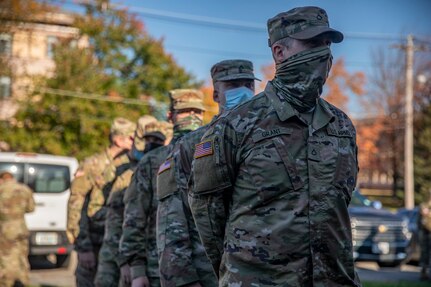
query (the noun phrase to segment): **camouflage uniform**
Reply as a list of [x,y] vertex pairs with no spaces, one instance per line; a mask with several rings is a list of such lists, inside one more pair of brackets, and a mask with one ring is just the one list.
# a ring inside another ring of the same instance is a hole
[[[219,271],[219,286],[360,286],[354,267],[350,221],[348,209],[358,172],[357,157],[356,132],[350,119],[340,110],[322,99],[315,101],[311,120],[306,120],[274,85],[276,78],[267,84],[265,91],[252,99],[221,115],[210,127],[196,147],[193,164],[194,185],[189,201],[202,242],[215,269]],[[289,16],[280,15],[282,25],[303,24],[303,22],[290,21]],[[293,27],[290,31],[297,31],[298,27]],[[313,18],[324,19],[322,15]]]
[[35,205],[31,189],[13,179],[2,179],[0,186],[0,287],[9,287],[14,286],[14,282],[20,282],[25,285],[29,284],[29,266],[28,259],[29,233],[24,220],[24,214],[34,211]]
[[105,228],[103,243],[99,253],[97,275],[96,273],[95,285],[103,287],[113,286],[114,287],[119,286],[120,278],[120,267],[125,263],[118,250],[120,238],[122,233],[123,214],[124,210],[123,198],[125,191],[129,185],[136,165],[136,162],[130,162],[128,170],[126,171],[117,178],[114,183],[106,204],[107,208]]
[[[106,287],[111,286],[124,286],[120,281],[120,267],[126,263],[124,259],[119,252],[119,243],[122,232],[122,228],[124,208],[123,199],[125,191],[130,184],[131,178],[137,164],[134,157],[128,165],[128,169],[116,179],[113,185],[106,204],[107,210],[105,225],[105,233],[102,246],[99,253],[98,266],[95,282],[96,286]],[[138,121],[134,139],[134,146],[138,150],[144,150],[145,146],[145,133],[148,133],[149,127],[154,129],[159,130],[157,120],[151,116],[143,116]]]
[[[109,195],[114,179],[128,169],[129,159],[127,153],[122,153],[114,158],[110,156],[108,148],[103,152],[88,158],[81,164],[71,185],[71,194],[68,205],[68,232],[74,236],[78,233],[75,242],[75,250],[78,252],[87,252],[92,251],[97,258],[103,239],[104,233],[104,224],[106,216],[106,208],[105,203],[106,199]],[[75,274],[78,286],[94,286],[94,280],[97,268],[91,270],[83,267],[78,263]],[[125,119],[117,118],[114,122],[111,130],[111,134],[116,135],[125,135],[132,136],[135,129],[135,124]],[[76,227],[79,220],[79,228]]]
[[[205,250],[200,240],[187,200],[193,155],[195,150],[195,145],[199,143],[207,127],[205,126],[184,136],[175,146],[167,158],[170,160],[171,168],[165,172],[160,173],[157,179],[157,188],[159,201],[157,217],[157,241],[159,256],[159,267],[162,286],[183,286],[197,281],[203,286],[209,287],[218,285],[218,280],[206,255]],[[253,67],[251,62],[244,60],[226,60],[214,65],[211,71],[213,81],[228,81],[240,79],[254,80]]]
[[[158,202],[156,197],[157,187],[156,181],[158,172],[169,168],[169,162],[164,161],[172,149],[176,141],[186,132],[191,130],[175,127],[174,132],[174,137],[169,145],[155,149],[146,154],[140,161],[132,178],[132,182],[126,191],[124,198],[125,209],[123,227],[123,233],[120,243],[120,254],[126,258],[126,262],[131,266],[132,280],[141,277],[148,277],[151,286],[160,286],[157,248],[156,239],[156,222],[157,206]],[[173,102],[172,109],[177,111],[182,109],[191,108],[197,108],[202,105],[202,99],[203,95],[200,92],[192,90],[173,90],[170,95]]]

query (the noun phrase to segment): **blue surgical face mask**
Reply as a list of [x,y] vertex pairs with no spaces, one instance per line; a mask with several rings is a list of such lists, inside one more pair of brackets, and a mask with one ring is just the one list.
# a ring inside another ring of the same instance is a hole
[[144,155],[145,154],[144,151],[141,151],[137,149],[136,148],[133,144],[132,148],[131,155],[135,160],[139,161]]
[[225,109],[230,109],[247,100],[253,97],[254,93],[253,91],[248,88],[243,86],[225,91],[224,93],[226,100]]

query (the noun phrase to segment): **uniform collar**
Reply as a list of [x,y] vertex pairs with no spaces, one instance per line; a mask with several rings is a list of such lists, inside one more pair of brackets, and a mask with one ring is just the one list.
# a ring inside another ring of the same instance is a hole
[[[294,116],[298,116],[299,112],[292,107],[293,106],[281,97],[283,96],[277,95],[276,88],[269,81],[264,91],[270,100],[272,105],[281,121],[285,121],[290,118]],[[329,106],[324,99],[319,98],[314,112],[312,125],[314,130],[318,130],[334,120],[335,116],[329,108]]]
[[265,88],[264,92],[268,97],[270,100],[272,105],[281,121],[285,121],[290,118],[298,115],[298,113],[288,102],[284,100],[281,96],[277,95],[277,91],[275,87],[273,86],[271,82],[268,82],[268,83]]
[[324,127],[335,120],[336,118],[335,116],[329,108],[329,107],[328,103],[324,100],[320,98],[319,98],[316,106],[316,110],[314,112],[312,125],[314,130],[318,130]]

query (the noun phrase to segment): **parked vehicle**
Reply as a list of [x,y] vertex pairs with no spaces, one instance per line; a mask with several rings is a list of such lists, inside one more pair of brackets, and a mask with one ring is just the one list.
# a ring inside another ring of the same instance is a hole
[[414,209],[409,209],[403,208],[399,209],[397,213],[405,218],[408,222],[408,228],[412,235],[409,245],[410,251],[408,262],[414,264],[418,264],[420,260],[420,253],[421,255],[419,237],[420,239],[419,219],[420,215],[419,211],[419,207],[415,207]]
[[67,205],[70,194],[70,184],[78,165],[76,158],[28,153],[0,153],[0,169],[6,168],[10,170],[18,181],[27,185],[33,190],[33,194],[36,205],[35,211],[25,216],[26,223],[30,233],[30,245],[29,256],[49,255],[53,253],[56,257],[56,266],[60,267],[68,265],[69,257],[73,247],[69,242],[66,235],[67,219]]
[[392,213],[388,210],[375,207],[381,207],[381,203],[372,201],[362,195],[358,189],[353,192],[352,200],[350,204],[349,211],[351,218],[351,222],[354,252],[354,258],[358,261],[376,261],[380,266],[391,267],[397,266],[408,259],[408,255],[411,251],[409,245],[412,234],[408,228],[408,220],[397,214]]

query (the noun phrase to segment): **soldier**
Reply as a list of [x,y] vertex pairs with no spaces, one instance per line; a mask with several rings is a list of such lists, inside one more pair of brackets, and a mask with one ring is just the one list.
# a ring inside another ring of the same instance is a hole
[[122,266],[124,273],[130,269],[118,252],[119,242],[122,232],[123,214],[124,210],[123,197],[125,191],[129,184],[137,163],[142,157],[146,153],[153,149],[164,145],[165,137],[160,131],[160,125],[154,117],[150,116],[143,116],[138,121],[130,157],[131,160],[126,171],[116,178],[114,182],[106,204],[107,210],[105,225],[105,233],[102,246],[99,253],[97,275],[96,273],[95,285],[101,287],[116,286],[130,286],[130,280],[120,281],[120,269]]
[[323,86],[330,70],[332,58],[330,48],[330,42],[338,43],[343,40],[343,34],[330,28],[326,11],[317,7],[300,7],[280,14],[268,20],[269,42],[276,66],[275,78],[268,83],[264,91],[250,100],[223,114],[212,124],[196,147],[193,164],[194,187],[189,200],[197,228],[208,255],[219,277],[219,286],[361,286],[354,268],[350,222],[348,208],[358,173],[356,135],[353,124],[342,111],[320,98]]
[[[159,174],[157,180],[157,189],[159,201],[157,213],[157,241],[159,256],[159,267],[161,284],[163,287],[174,286],[204,286],[209,287],[218,285],[217,280],[200,240],[192,217],[187,198],[188,188],[195,145],[199,142],[206,129],[206,125],[185,135],[175,146],[167,158],[174,158],[171,162],[171,169]],[[250,98],[254,95],[254,81],[253,66],[250,61],[242,60],[225,60],[214,65],[211,70],[214,88],[213,98],[219,105],[219,114]]]
[[25,223],[24,214],[34,211],[35,205],[31,189],[25,185],[17,182],[10,171],[5,169],[0,172],[0,287],[24,286],[29,284],[29,264],[28,260],[29,232]]
[[431,241],[431,190],[429,193],[429,197],[428,201],[424,202],[425,203],[420,204],[419,210],[420,214],[419,218],[420,220],[419,228],[420,236],[419,235],[420,241],[420,248],[421,252],[420,261],[421,269],[420,280],[426,280],[430,279],[430,275],[428,274],[428,270],[430,266]]
[[156,149],[146,154],[140,161],[132,178],[131,184],[126,191],[124,198],[125,209],[123,227],[123,233],[120,243],[120,253],[131,267],[132,283],[132,287],[149,286],[160,286],[156,240],[156,214],[157,210],[156,187],[156,178],[158,171],[162,172],[170,169],[170,161],[165,159],[175,143],[180,137],[186,133],[194,130],[202,125],[204,107],[202,102],[203,98],[203,94],[198,90],[179,89],[170,92],[171,102],[171,106],[168,118],[174,123],[174,136],[172,142],[167,146]]
[[103,240],[104,224],[106,213],[106,209],[105,202],[112,186],[112,181],[120,174],[126,170],[129,159],[127,153],[131,148],[133,141],[133,137],[136,125],[128,120],[123,118],[116,118],[111,126],[110,139],[111,145],[102,152],[88,158],[80,165],[71,186],[71,194],[68,205],[68,230],[69,236],[75,244],[75,249],[78,253],[78,262],[75,274],[76,278],[77,286],[94,286],[94,280],[97,268],[97,257]]

